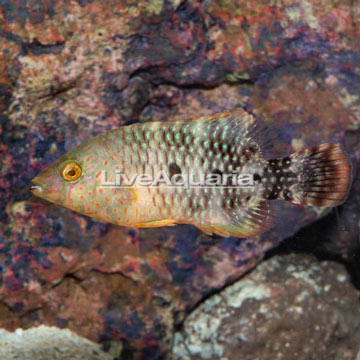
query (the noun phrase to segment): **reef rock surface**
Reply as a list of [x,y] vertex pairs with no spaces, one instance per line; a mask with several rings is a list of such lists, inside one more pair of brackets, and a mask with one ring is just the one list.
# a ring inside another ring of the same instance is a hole
[[289,255],[274,257],[262,263],[252,272],[207,300],[192,312],[185,321],[181,332],[176,333],[172,360],[213,360],[217,359],[228,360],[264,360],[287,359],[305,360],[310,359],[355,360],[360,348],[360,310],[358,305],[360,292],[351,285],[346,269],[340,264],[329,261],[318,262],[314,257],[306,255]]
[[[273,229],[260,236],[246,239],[209,238],[191,226],[146,230],[126,229],[99,223],[32,197],[29,192],[29,181],[59,156],[90,137],[124,124],[157,120],[165,121],[196,117],[240,106],[282,130],[287,152],[329,141],[344,141],[349,133],[348,149],[357,170],[359,155],[357,130],[360,123],[360,47],[359,38],[360,6],[358,1],[296,0],[260,1],[102,0],[2,0],[0,7],[0,327],[10,330],[42,324],[70,329],[109,348],[122,344],[124,356],[142,359],[155,359],[168,350],[171,344],[174,325],[181,324],[185,314],[206,296],[242,275],[261,260],[265,252],[323,215],[323,211],[286,204],[278,205],[278,222]],[[348,201],[343,221],[345,227],[358,231],[359,217],[355,200],[359,193],[357,186]],[[333,246],[346,254],[353,237],[343,237]]]

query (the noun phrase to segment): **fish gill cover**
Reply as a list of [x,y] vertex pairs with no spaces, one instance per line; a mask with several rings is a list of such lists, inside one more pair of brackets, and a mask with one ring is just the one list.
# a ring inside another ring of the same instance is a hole
[[[29,191],[30,180],[58,157],[91,137],[125,124],[188,119],[241,107],[272,126],[281,127],[289,142],[288,153],[327,142],[345,142],[354,167],[354,186],[347,201],[340,211],[340,222],[348,229],[358,229],[358,187],[357,171],[360,154],[358,144],[360,78],[359,7],[356,3],[296,0],[270,5],[268,1],[72,1],[2,1],[0,5],[0,239],[0,326],[9,330],[41,323],[70,329],[107,347],[117,341],[123,342],[123,356],[141,359],[157,359],[169,349],[174,327],[182,323],[185,314],[202,299],[245,273],[261,260],[265,252],[325,214],[315,209],[286,204],[277,207],[279,221],[274,228],[262,235],[248,238],[212,238],[187,225],[170,228],[136,230],[103,224],[64,209],[37,200]],[[350,231],[328,236],[333,249],[346,259],[354,240]]]

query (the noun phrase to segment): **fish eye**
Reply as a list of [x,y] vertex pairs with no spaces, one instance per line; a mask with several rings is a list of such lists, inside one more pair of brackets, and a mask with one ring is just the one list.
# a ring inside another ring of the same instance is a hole
[[62,167],[62,169],[60,174],[65,181],[72,182],[78,180],[82,175],[82,169],[80,165],[76,162],[74,161],[70,161],[65,163]]

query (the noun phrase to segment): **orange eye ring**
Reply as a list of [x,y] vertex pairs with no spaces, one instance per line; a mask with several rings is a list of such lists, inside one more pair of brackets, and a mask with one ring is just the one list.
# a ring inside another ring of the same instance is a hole
[[61,175],[62,177],[65,181],[72,182],[76,181],[81,178],[82,174],[82,169],[80,165],[76,162],[75,161],[71,161],[66,163],[65,163],[63,167],[62,168]]

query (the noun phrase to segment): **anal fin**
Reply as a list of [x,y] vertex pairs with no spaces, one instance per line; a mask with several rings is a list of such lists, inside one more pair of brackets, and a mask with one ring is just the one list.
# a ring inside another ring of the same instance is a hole
[[212,235],[214,232],[214,231],[210,225],[202,225],[194,223],[193,225],[195,226],[203,232],[208,235]]
[[275,216],[268,201],[261,201],[257,205],[250,208],[228,209],[221,209],[212,220],[211,216],[205,224],[193,224],[203,231],[208,234],[213,233],[225,237],[233,236],[243,238],[260,234],[273,226],[275,222]]
[[173,219],[163,219],[165,220],[149,221],[151,222],[139,223],[134,224],[131,226],[138,227],[159,227],[168,226],[172,226],[176,225],[176,221]]

